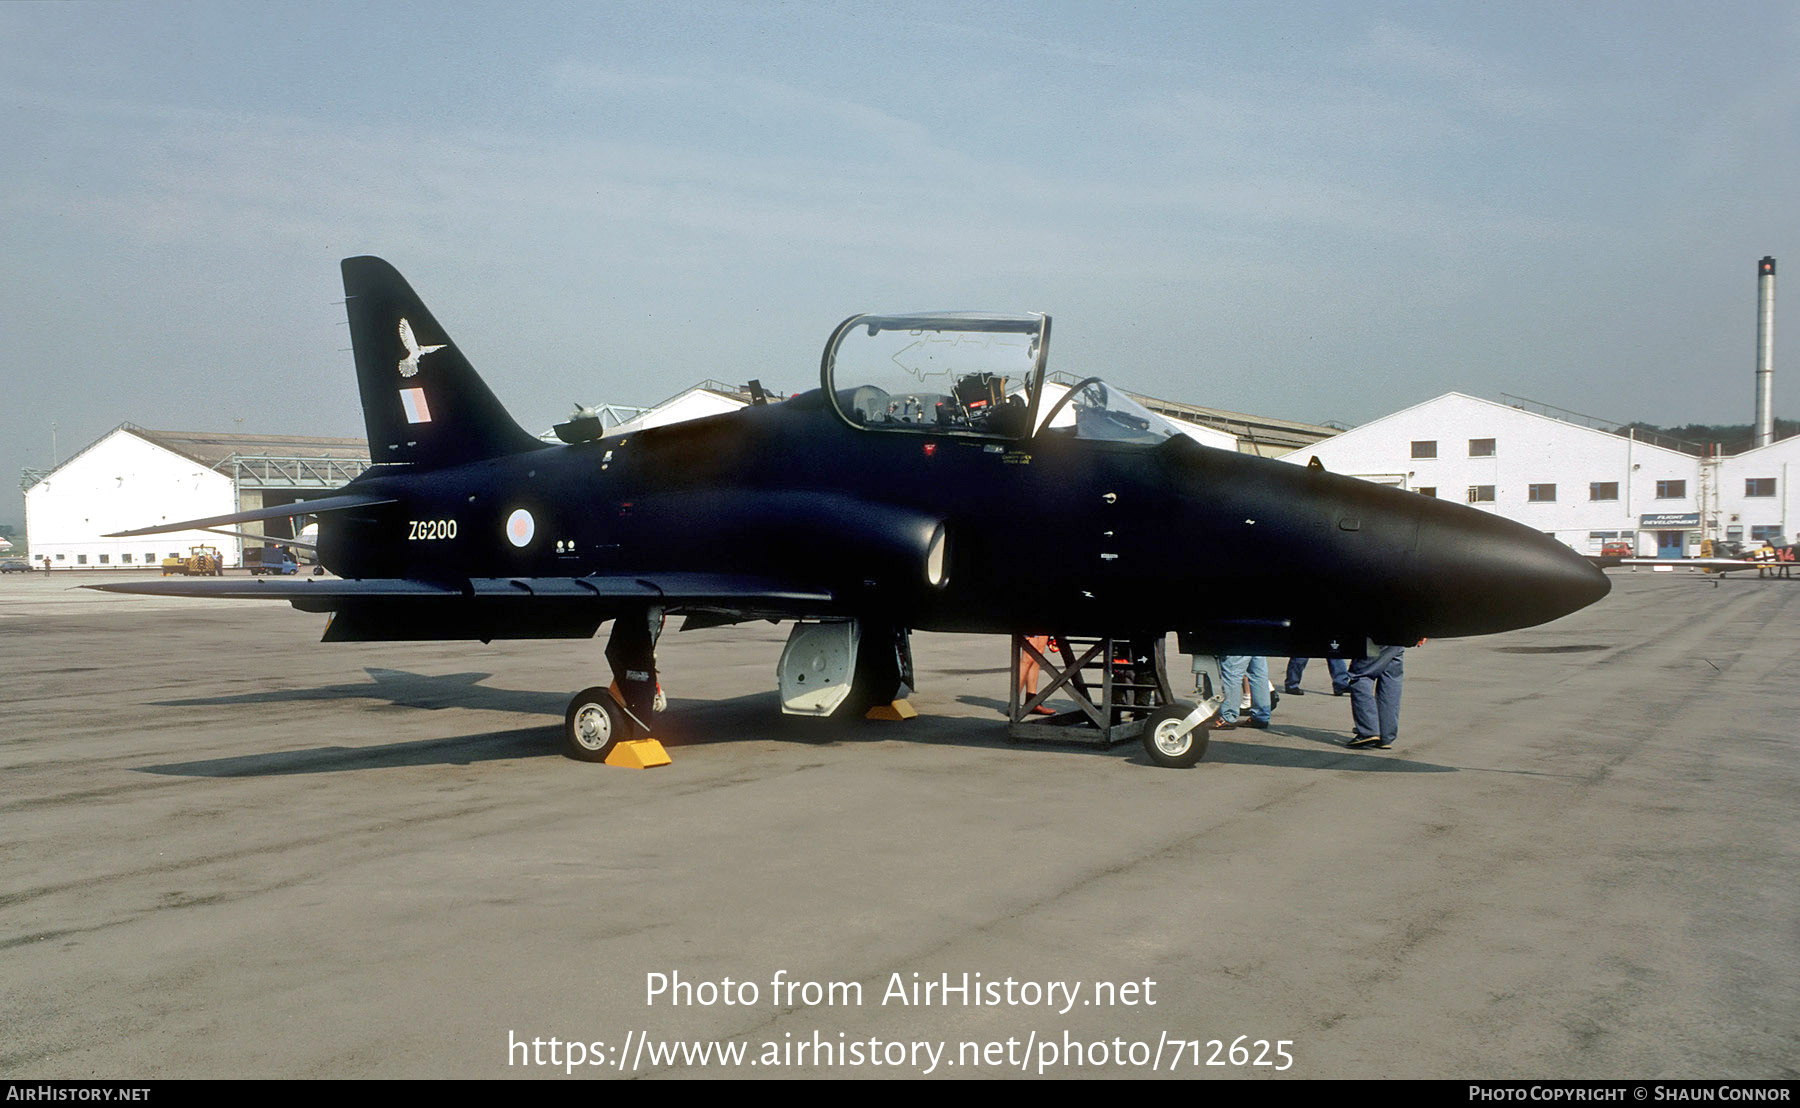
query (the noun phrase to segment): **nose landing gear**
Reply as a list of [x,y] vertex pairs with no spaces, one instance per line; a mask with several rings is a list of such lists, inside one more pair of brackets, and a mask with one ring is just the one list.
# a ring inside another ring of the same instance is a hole
[[1147,755],[1158,765],[1174,768],[1187,768],[1204,758],[1208,743],[1206,723],[1215,716],[1223,704],[1225,695],[1216,658],[1209,655],[1195,655],[1193,666],[1199,704],[1173,700],[1159,707],[1145,720],[1142,742]]

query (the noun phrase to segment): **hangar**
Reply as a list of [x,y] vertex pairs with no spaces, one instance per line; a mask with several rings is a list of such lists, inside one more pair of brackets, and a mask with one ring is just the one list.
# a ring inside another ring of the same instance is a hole
[[740,387],[709,379],[701,382],[647,409],[642,409],[607,431],[608,435],[628,434],[654,427],[735,411],[752,403],[753,399],[748,386]]
[[[103,539],[107,533],[173,519],[191,519],[292,502],[343,485],[370,465],[364,438],[322,438],[229,433],[153,431],[125,422],[49,471],[25,474],[26,528],[33,563],[63,570],[158,566],[162,559],[201,544],[217,546],[227,566],[242,566],[245,539],[194,530],[136,539]],[[244,526],[244,532],[291,538],[286,520]]]
[[1539,405],[1541,410],[1450,392],[1283,456],[1285,460],[1303,465],[1316,455],[1326,469],[1434,496],[1453,498],[1542,530],[1582,553],[1598,554],[1606,541],[1624,540],[1641,556],[1677,557],[1697,553],[1703,537],[1759,544],[1764,538],[1791,536],[1799,504],[1788,477],[1800,459],[1800,437],[1735,455],[1707,455],[1677,448],[1677,441],[1624,434],[1577,422],[1581,417]]
[[1197,426],[1226,436],[1232,441],[1216,443],[1212,438],[1195,435],[1201,442],[1263,457],[1280,458],[1289,452],[1334,436],[1345,429],[1341,426],[1327,426],[1256,415],[1133,394],[1133,398],[1147,408],[1174,420],[1182,427]]

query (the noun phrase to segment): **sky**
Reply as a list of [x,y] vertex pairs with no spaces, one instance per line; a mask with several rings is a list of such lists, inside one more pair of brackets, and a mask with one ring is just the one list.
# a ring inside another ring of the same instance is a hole
[[[337,261],[371,253],[395,263],[523,426],[540,431],[577,403],[653,404],[706,377],[794,392],[816,386],[821,346],[839,320],[863,311],[1048,311],[1055,319],[1050,366],[1157,396],[1289,419],[1355,425],[1448,391],[1517,396],[1616,421],[1749,423],[1754,400],[1756,261],[1766,254],[1800,267],[1800,3],[1351,3],[1335,2],[883,3],[28,3],[0,3],[0,472],[50,467],[124,421],[155,429],[357,436],[361,430]],[[1777,295],[1775,412],[1800,416],[1800,387],[1782,367],[1796,339]],[[24,525],[23,497],[6,477],[0,524]]]

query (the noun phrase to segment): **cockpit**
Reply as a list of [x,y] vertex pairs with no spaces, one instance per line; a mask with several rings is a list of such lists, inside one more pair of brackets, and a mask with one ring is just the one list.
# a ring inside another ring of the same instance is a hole
[[860,315],[845,321],[832,335],[822,358],[822,384],[832,406],[851,426],[874,431],[949,434],[1018,440],[1045,435],[1072,435],[1077,438],[1154,445],[1180,433],[1170,422],[1093,376],[1065,384],[1047,375],[1050,317],[1042,314],[931,313],[915,315]]

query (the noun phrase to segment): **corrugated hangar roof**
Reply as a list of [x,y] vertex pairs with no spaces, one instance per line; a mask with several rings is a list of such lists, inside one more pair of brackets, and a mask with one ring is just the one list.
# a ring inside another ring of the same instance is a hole
[[215,466],[232,457],[307,457],[350,460],[369,460],[367,441],[361,437],[320,437],[196,431],[167,431],[146,429],[127,423],[121,427],[159,446],[209,466]]
[[1144,406],[1160,413],[1232,433],[1244,440],[1282,450],[1299,448],[1339,434],[1343,429],[1271,417],[1255,415],[1133,394]]

